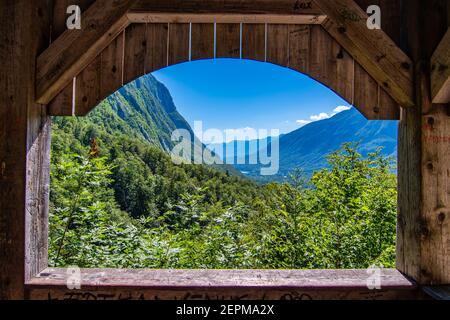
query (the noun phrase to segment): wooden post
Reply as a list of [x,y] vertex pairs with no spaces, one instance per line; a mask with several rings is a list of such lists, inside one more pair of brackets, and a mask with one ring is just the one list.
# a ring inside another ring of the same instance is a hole
[[435,0],[424,3],[418,0],[413,0],[405,4],[408,34],[409,53],[415,64],[415,73],[416,107],[403,110],[399,130],[398,162],[399,194],[398,238],[397,243],[397,265],[398,269],[416,280],[419,284],[436,285],[450,284],[450,118],[447,105],[432,105],[430,87],[430,63],[432,54],[447,30],[447,0]]
[[46,107],[35,104],[35,63],[37,55],[48,46],[50,37],[50,25],[51,1],[47,0],[28,1],[24,0],[7,0],[2,2],[0,14],[0,62],[0,146],[0,299],[21,299],[25,297],[24,283],[47,265],[46,247],[47,239],[46,223],[48,207],[50,128],[50,119],[46,114]]

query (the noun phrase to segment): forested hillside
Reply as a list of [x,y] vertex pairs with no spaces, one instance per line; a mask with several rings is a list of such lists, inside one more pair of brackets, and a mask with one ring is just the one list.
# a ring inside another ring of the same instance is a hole
[[390,267],[394,262],[396,203],[396,178],[392,173],[392,161],[376,152],[364,157],[355,151],[356,145],[346,144],[328,157],[329,169],[318,170],[308,181],[298,169],[292,171],[288,182],[261,185],[224,170],[220,171],[204,165],[174,164],[166,151],[171,147],[170,134],[174,128],[191,128],[178,113],[166,88],[150,76],[123,88],[103,102],[86,118],[55,118],[53,125],[49,259],[52,266],[76,265],[80,267],[217,268],[362,268],[377,262]]
[[245,172],[248,176],[261,181],[272,181],[274,180],[283,181],[294,168],[301,168],[309,178],[316,171],[328,166],[327,156],[343,143],[350,142],[358,142],[358,151],[365,157],[370,153],[376,151],[379,147],[383,147],[381,154],[387,157],[396,157],[397,151],[397,121],[368,121],[357,109],[353,108],[352,109],[339,113],[328,119],[323,120],[311,123],[290,133],[283,135],[279,138],[280,160],[280,169],[278,173],[275,177],[264,177],[260,176],[260,166],[239,165],[235,167]]

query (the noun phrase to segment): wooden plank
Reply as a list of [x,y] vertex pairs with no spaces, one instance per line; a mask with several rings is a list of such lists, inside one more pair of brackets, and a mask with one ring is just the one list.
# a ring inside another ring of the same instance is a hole
[[172,65],[184,62],[189,61],[189,36],[190,28],[189,24],[182,23],[184,24],[169,24],[169,40],[168,65]]
[[37,105],[33,101],[35,78],[35,58],[50,42],[50,30],[51,8],[48,1],[37,0],[32,2],[22,1],[11,1],[2,5],[0,12],[0,60],[4,62],[0,66],[0,230],[0,299],[24,299],[24,283],[43,269],[47,262],[46,248],[47,236],[45,221],[48,207],[48,189],[49,173],[48,168],[50,149],[50,119],[46,113],[46,107]]
[[450,103],[450,27],[446,34],[440,43],[438,47],[434,53],[431,60],[432,71],[431,72],[431,79],[432,97],[433,103]]
[[259,0],[246,1],[238,0],[210,0],[206,1],[202,0],[167,0],[163,1],[157,0],[138,0],[132,7],[130,11],[137,13],[153,12],[160,13],[177,13],[200,14],[214,14],[218,15],[235,14],[242,14],[255,15],[260,14],[264,15],[268,14],[285,15],[319,15],[323,14],[313,1],[300,2],[296,0],[279,0],[275,1]]
[[100,92],[100,97],[105,98],[116,91],[123,85],[124,77],[123,71],[124,61],[124,53],[125,33],[121,33],[101,54],[101,73],[100,77],[101,81]]
[[125,31],[125,41],[123,75],[123,84],[126,84],[144,75],[145,71],[145,61],[147,53],[147,45],[146,24],[130,24]]
[[345,100],[350,103],[352,103],[354,98],[354,66],[355,62],[351,56],[335,41],[333,43],[333,55],[336,59],[336,70],[335,72],[336,76],[335,87],[332,89]]
[[412,68],[412,63],[409,57],[403,53],[389,37],[381,30],[369,30],[366,25],[367,15],[353,0],[338,0],[334,1],[322,0],[315,0],[315,2],[329,18],[323,25],[325,28],[352,56],[377,82],[381,84],[386,91],[401,105],[405,107],[410,107],[414,105]]
[[289,66],[289,26],[281,24],[269,24],[267,27],[267,61],[281,66]]
[[[449,195],[449,165],[450,161],[449,144],[450,123],[446,105],[433,104],[431,98],[430,63],[432,55],[447,30],[446,12],[435,8],[443,8],[444,1],[437,1],[435,6],[424,6],[420,1],[412,1],[406,8],[407,29],[414,30],[408,38],[408,44],[414,63],[417,108],[403,110],[401,125],[402,129],[399,138],[399,212],[397,240],[397,268],[423,285],[436,286],[450,284],[450,269],[449,254],[450,250],[449,217],[450,200]],[[419,28],[417,21],[425,21]]]
[[61,92],[52,100],[48,106],[48,111],[49,115],[54,116],[73,116],[73,105],[74,101],[73,100],[74,90],[73,81]]
[[379,98],[378,91],[379,87],[377,83],[359,64],[355,64],[355,83],[354,102],[354,106],[368,119],[376,120],[380,115],[380,111],[378,107]]
[[289,27],[289,66],[290,68],[305,74],[309,73],[310,56],[311,34],[311,27],[307,25],[293,25]]
[[337,85],[336,73],[337,67],[337,58],[334,51],[335,46],[335,42],[325,30],[320,26],[311,26],[311,37],[310,44],[311,42],[310,58],[309,75],[326,86],[332,89],[335,89]]
[[216,58],[240,58],[240,24],[216,24]]
[[242,37],[242,58],[260,61],[265,61],[266,49],[266,24],[243,24]]
[[67,30],[44,52],[37,58],[36,101],[42,104],[48,103],[65,87],[69,84],[71,80],[95,59],[117,36],[129,23],[126,13],[135,0],[114,1],[106,0],[96,0],[82,16],[82,26],[81,30]]
[[148,23],[147,26],[147,51],[145,63],[145,74],[167,67],[168,59],[168,23]]
[[129,20],[133,23],[235,23],[258,24],[270,23],[271,24],[303,24],[307,25],[314,24],[322,24],[326,19],[326,15],[287,15],[265,14],[219,14],[183,13],[166,13],[144,12],[129,12],[127,15]]
[[75,116],[86,116],[101,100],[100,92],[101,84],[101,60],[100,55],[76,78],[75,105]]
[[191,60],[210,59],[214,58],[214,24],[196,24],[192,24],[191,47]]
[[380,97],[379,108],[378,112],[379,116],[378,116],[380,120],[400,120],[401,110],[401,106],[399,106],[393,98],[382,88],[380,88]]
[[[298,270],[294,271],[286,270],[143,270],[81,269],[82,290],[68,290],[66,284],[67,271],[63,269],[48,269],[27,284],[32,299],[118,299],[126,297],[133,299],[235,299],[254,300],[263,299],[270,300],[305,299],[313,300],[328,299],[405,299],[418,298],[417,286],[393,269],[385,269],[381,271],[381,284],[382,290],[368,290],[367,285],[367,275],[366,270]],[[99,282],[105,285],[99,286]]]

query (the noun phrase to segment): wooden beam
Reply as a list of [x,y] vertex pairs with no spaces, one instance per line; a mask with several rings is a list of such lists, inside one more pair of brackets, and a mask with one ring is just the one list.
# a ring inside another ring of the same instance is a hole
[[166,23],[249,23],[318,24],[322,23],[326,18],[312,1],[299,2],[298,0],[279,0],[275,1],[259,0],[210,0],[206,1],[202,0],[139,0],[131,9],[128,16],[131,21],[135,23],[153,23],[155,22]]
[[245,14],[203,14],[193,13],[189,14],[181,13],[161,13],[129,12],[128,15],[129,20],[133,23],[215,23],[235,23],[258,24],[264,23],[279,24],[321,24],[325,21],[326,17],[325,15],[291,15],[261,14],[257,15]]
[[337,0],[333,1],[325,0],[313,0],[328,18],[323,26],[368,73],[403,107],[410,107],[414,106],[412,63],[409,57],[381,30],[369,30],[366,23],[368,16],[353,0]]
[[35,66],[35,58],[50,42],[51,2],[44,0],[34,1],[2,1],[0,13],[0,61],[4,62],[0,66],[0,242],[0,300],[11,299],[21,299],[25,298],[24,283],[46,267],[47,263],[46,249],[48,240],[47,227],[50,149],[50,119],[47,115],[45,106],[40,106],[34,103]]
[[231,14],[262,15],[322,15],[322,11],[319,8],[313,1],[283,0],[270,1],[266,0],[173,0],[139,0],[130,8],[130,13],[172,13],[177,14],[181,13],[186,14],[214,14],[218,16],[222,15]]
[[431,91],[433,103],[441,103],[441,104],[450,102],[450,27],[438,47],[434,53],[431,60]]
[[86,67],[128,26],[129,22],[126,13],[131,6],[136,0],[124,0],[120,1],[100,0],[96,0],[82,16],[81,21],[82,25],[81,30],[67,30],[44,52],[37,58],[36,100],[38,103],[47,104],[70,83],[70,81]]
[[275,300],[302,299],[308,300],[333,299],[409,299],[418,298],[420,294],[415,284],[406,278],[395,269],[387,269],[381,270],[381,290],[369,290],[367,286],[367,270],[164,270],[88,269],[81,269],[81,290],[67,290],[67,270],[51,268],[43,271],[40,276],[33,278],[27,285],[31,299],[72,299],[76,300],[91,299],[122,299],[126,297],[130,299],[160,299],[164,300],[215,299],[246,299],[256,300],[260,299]]

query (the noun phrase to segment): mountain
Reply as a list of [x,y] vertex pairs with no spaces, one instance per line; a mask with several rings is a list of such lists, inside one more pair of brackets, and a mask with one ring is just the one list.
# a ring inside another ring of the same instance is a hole
[[[357,109],[353,108],[340,113],[328,119],[314,122],[290,133],[284,135],[279,138],[280,158],[280,170],[274,180],[280,180],[287,176],[290,172],[296,168],[301,168],[307,175],[311,175],[315,171],[327,166],[326,156],[335,151],[344,143],[349,142],[354,142],[359,143],[358,151],[365,156],[369,153],[375,151],[381,146],[383,149],[382,154],[385,156],[395,156],[397,152],[397,121],[368,121]],[[260,173],[260,166],[244,165],[235,165],[236,168],[247,175],[256,178],[261,178]],[[274,179],[272,177],[268,177],[262,180]]]
[[[119,119],[115,118],[113,123],[119,123],[125,128],[149,142],[153,145],[159,146],[166,151],[170,151],[174,144],[171,140],[171,135],[174,130],[179,129],[186,129],[194,136],[192,129],[187,122],[178,112],[168,89],[151,75],[146,75],[123,87],[103,101],[99,107],[102,108],[109,108]],[[106,126],[110,125],[108,119],[97,119]]]

